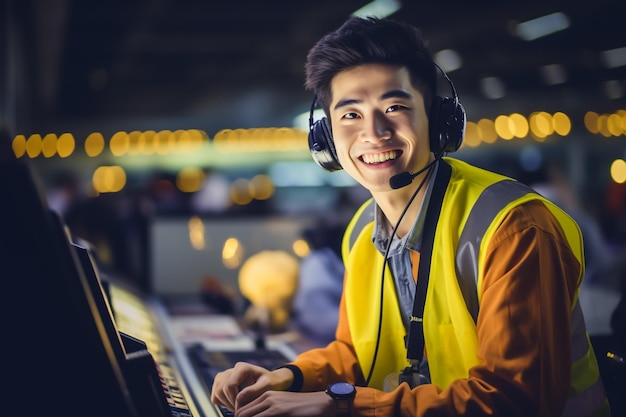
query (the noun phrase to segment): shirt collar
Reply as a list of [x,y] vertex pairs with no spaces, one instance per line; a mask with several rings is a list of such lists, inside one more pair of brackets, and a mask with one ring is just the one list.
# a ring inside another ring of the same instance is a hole
[[[425,194],[417,217],[409,233],[400,239],[395,235],[389,251],[389,256],[395,256],[405,249],[420,252],[422,235],[426,213],[434,182],[433,180],[436,176],[438,171],[439,162],[434,163],[433,174],[428,182]],[[372,240],[378,251],[384,254],[388,243],[391,230],[394,225],[390,226],[378,204],[376,204],[374,215],[374,228],[372,236]]]

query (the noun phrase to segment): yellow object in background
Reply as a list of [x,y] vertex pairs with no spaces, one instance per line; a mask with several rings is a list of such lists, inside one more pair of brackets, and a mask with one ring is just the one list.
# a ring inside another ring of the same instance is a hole
[[260,251],[246,260],[239,271],[238,281],[241,294],[249,300],[252,304],[245,313],[245,320],[248,325],[260,326],[268,330],[277,331],[284,328],[290,317],[292,306],[292,302],[298,287],[298,280],[299,262],[297,258],[284,251],[268,251]]

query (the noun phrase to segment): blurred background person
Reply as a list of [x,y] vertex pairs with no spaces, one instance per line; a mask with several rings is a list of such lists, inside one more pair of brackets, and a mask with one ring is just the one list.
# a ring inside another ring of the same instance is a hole
[[231,206],[230,191],[230,184],[227,178],[210,167],[205,170],[205,178],[201,189],[194,193],[191,197],[190,202],[191,208],[194,212],[202,214],[221,213],[225,212]]
[[311,250],[309,254],[301,260],[299,271],[299,285],[294,301],[293,311],[294,315],[293,319],[296,327],[316,344],[325,345],[333,340],[338,318],[338,309],[342,291],[344,270],[341,254],[341,240],[344,228],[341,224],[323,220],[319,220],[316,224],[304,230],[303,235]]

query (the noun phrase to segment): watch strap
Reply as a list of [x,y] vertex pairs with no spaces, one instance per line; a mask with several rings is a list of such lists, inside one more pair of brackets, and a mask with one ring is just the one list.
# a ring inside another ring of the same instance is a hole
[[351,417],[352,413],[352,399],[335,399],[335,403],[337,408],[337,416],[340,417]]

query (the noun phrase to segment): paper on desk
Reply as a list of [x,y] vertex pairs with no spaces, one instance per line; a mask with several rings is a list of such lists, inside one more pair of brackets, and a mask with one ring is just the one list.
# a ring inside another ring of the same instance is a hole
[[237,322],[232,316],[224,315],[193,315],[191,316],[175,316],[171,318],[170,325],[175,337],[183,344],[187,345],[195,343],[200,343],[206,348],[210,350],[223,350],[254,349],[254,343],[249,336],[244,333]]

